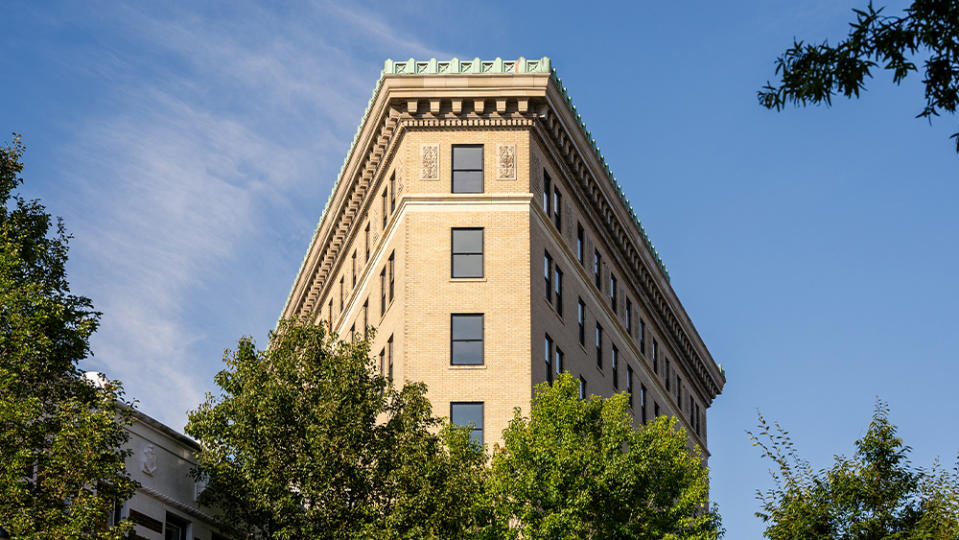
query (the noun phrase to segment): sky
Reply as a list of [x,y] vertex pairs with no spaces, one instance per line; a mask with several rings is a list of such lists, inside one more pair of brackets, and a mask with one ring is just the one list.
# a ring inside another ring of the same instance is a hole
[[[801,453],[815,467],[826,467],[864,434],[877,399],[885,400],[916,465],[954,462],[959,446],[955,392],[959,371],[959,287],[955,278],[959,260],[959,158],[948,136],[959,128],[955,115],[931,122],[914,118],[924,102],[920,76],[912,75],[899,87],[880,71],[859,100],[836,99],[833,106],[769,112],[758,105],[755,92],[774,75],[774,59],[794,40],[841,39],[858,0],[787,0],[592,3],[532,2],[205,2],[38,2],[6,1],[0,24],[0,131],[22,133],[26,146],[23,194],[40,198],[74,235],[68,268],[73,292],[91,297],[104,318],[92,344],[95,356],[81,365],[119,379],[142,410],[178,429],[212,385],[223,355],[241,336],[252,335],[263,345],[278,316],[385,59],[550,57],[671,273],[671,283],[729,382],[708,413],[711,487],[730,539],[762,537],[755,490],[771,488],[770,467],[746,436],[760,412],[787,428]],[[887,4],[895,14],[905,3]]]

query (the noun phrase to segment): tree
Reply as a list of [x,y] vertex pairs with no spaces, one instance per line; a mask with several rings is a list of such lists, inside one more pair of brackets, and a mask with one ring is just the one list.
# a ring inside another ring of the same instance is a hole
[[0,524],[17,539],[78,538],[117,539],[129,530],[129,522],[110,527],[107,520],[115,505],[131,496],[136,487],[125,471],[124,462],[128,453],[120,449],[127,439],[123,425],[129,419],[120,384],[114,381],[98,387],[83,380],[77,363],[90,354],[89,339],[97,327],[100,314],[94,311],[90,299],[71,294],[65,269],[69,238],[60,219],[54,221],[39,201],[26,200],[14,192],[21,183],[23,144],[15,133],[12,145],[0,148],[0,427]]
[[202,500],[221,510],[237,528],[253,537],[277,539],[375,537],[459,538],[470,535],[490,513],[483,510],[484,454],[471,444],[465,429],[445,428],[436,434],[441,422],[432,416],[424,384],[407,384],[399,389],[375,370],[369,356],[369,342],[349,344],[335,340],[322,326],[284,320],[271,335],[269,348],[258,351],[250,338],[241,339],[236,350],[223,356],[227,367],[214,377],[223,394],[217,397],[208,395],[206,402],[190,414],[186,431],[201,443],[196,476],[209,478]]
[[[897,85],[911,72],[919,72],[913,58],[926,55],[923,70],[926,104],[916,117],[931,119],[942,111],[954,113],[959,102],[959,3],[954,0],[915,0],[902,16],[883,15],[883,8],[875,9],[871,1],[865,10],[854,10],[856,21],[852,23],[849,35],[835,46],[830,46],[827,41],[817,45],[797,41],[776,60],[776,73],[781,79],[776,86],[768,82],[758,93],[759,103],[766,108],[780,110],[788,103],[799,105],[830,103],[834,93],[856,98],[865,87],[865,79],[872,76],[872,70],[879,66],[892,72],[894,81]],[[959,132],[951,135],[959,153]]]
[[888,405],[878,401],[865,437],[855,442],[856,452],[853,458],[837,456],[833,467],[816,471],[800,458],[788,433],[777,423],[772,426],[760,415],[758,436],[750,433],[750,437],[762,450],[762,455],[776,463],[773,475],[776,487],[756,494],[764,509],[756,515],[768,525],[763,535],[772,539],[818,538],[853,539],[955,539],[959,538],[959,467],[953,472],[944,471],[937,464],[929,469],[914,468],[907,458],[912,449],[896,436],[896,427],[888,421]]
[[528,418],[522,417],[518,409],[504,434],[504,447],[493,455],[490,489],[495,501],[500,522],[511,525],[510,537],[527,539],[586,538],[689,539],[715,539],[722,535],[719,515],[715,508],[708,508],[708,473],[698,448],[689,452],[685,430],[677,428],[675,418],[660,417],[646,426],[635,428],[630,414],[627,394],[619,394],[605,400],[594,395],[584,400],[578,399],[578,385],[569,373],[563,373],[552,386],[546,383],[537,385]]

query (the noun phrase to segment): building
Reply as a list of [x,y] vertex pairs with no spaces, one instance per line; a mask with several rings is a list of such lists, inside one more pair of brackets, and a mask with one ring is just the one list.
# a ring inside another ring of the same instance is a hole
[[190,473],[196,464],[194,456],[200,447],[193,440],[139,411],[133,410],[133,423],[127,427],[129,438],[126,447],[132,451],[126,462],[127,473],[140,484],[133,496],[118,508],[115,518],[129,518],[134,524],[134,538],[150,540],[225,540],[229,537],[218,526],[209,509],[197,503],[197,498],[203,487],[202,483],[195,482]]
[[676,415],[690,434],[690,441],[706,449],[706,411],[726,381],[670,285],[668,274],[547,57],[534,60],[387,61],[282,312],[283,317],[304,316],[327,322],[343,338],[370,326],[377,328],[372,350],[382,370],[395,381],[424,381],[436,414],[461,424],[475,423],[475,436],[487,443],[499,442],[516,406],[527,408],[535,385],[566,369],[580,380],[582,393],[605,395],[631,390],[633,415],[639,423],[659,414]]

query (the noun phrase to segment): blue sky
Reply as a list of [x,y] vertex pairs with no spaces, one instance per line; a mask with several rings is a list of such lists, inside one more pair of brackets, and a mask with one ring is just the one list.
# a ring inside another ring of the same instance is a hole
[[959,447],[955,387],[959,374],[959,284],[958,158],[948,138],[959,122],[948,115],[930,124],[913,118],[922,106],[922,88],[916,75],[897,88],[882,72],[859,101],[774,113],[759,108],[754,92],[773,75],[773,59],[796,38],[841,38],[857,1],[801,1],[608,3],[507,2],[283,3],[267,8],[258,3],[32,2],[13,0],[0,21],[0,130],[22,132],[27,145],[26,194],[42,198],[75,235],[69,267],[74,291],[92,297],[105,316],[87,367],[121,379],[143,410],[178,428],[211,385],[223,352],[245,334],[263,340],[277,317],[385,58],[550,57],[670,270],[672,283],[714,356],[726,369],[729,383],[708,414],[713,488],[731,539],[761,537],[754,490],[769,487],[768,468],[744,433],[755,425],[756,410],[788,427],[800,450],[815,466],[827,466],[835,453],[849,453],[868,423],[877,396],[886,399],[917,464],[953,460]]

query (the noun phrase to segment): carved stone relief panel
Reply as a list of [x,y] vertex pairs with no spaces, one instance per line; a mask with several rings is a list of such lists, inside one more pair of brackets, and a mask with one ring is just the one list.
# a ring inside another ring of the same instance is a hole
[[516,145],[497,144],[497,180],[516,180]]
[[431,143],[429,144],[422,144],[420,150],[421,172],[421,180],[439,180],[440,161],[439,148],[439,143]]
[[147,444],[143,449],[141,461],[142,468],[141,470],[146,474],[152,476],[158,467],[158,459],[155,447],[151,444]]

